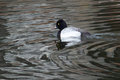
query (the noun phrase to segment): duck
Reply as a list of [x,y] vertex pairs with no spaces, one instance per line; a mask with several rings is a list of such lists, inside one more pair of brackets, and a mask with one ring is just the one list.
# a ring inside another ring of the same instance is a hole
[[66,22],[62,19],[59,19],[56,23],[56,28],[59,29],[58,34],[57,32],[57,37],[60,42],[65,43],[67,43],[64,45],[69,46],[71,46],[76,44],[80,42],[86,40],[84,39],[88,39],[88,38],[91,34],[88,32],[84,31],[79,28],[73,27],[68,27]]

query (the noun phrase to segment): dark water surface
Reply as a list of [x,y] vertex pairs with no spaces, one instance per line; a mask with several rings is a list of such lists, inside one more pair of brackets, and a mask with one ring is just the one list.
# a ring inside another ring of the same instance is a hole
[[[0,79],[7,80],[63,80],[120,80],[120,0],[0,0]],[[90,41],[86,41],[80,44],[70,48],[65,48],[58,51],[54,40],[57,40],[56,36],[57,30],[54,30],[55,22],[60,18],[65,19],[69,25],[77,27],[85,30],[99,37],[100,39]],[[48,58],[44,55],[47,54]]]

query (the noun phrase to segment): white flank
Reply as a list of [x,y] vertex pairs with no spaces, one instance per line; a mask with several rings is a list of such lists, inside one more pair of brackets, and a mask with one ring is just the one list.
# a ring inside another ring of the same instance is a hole
[[62,43],[63,42],[80,42],[81,40],[81,33],[80,33],[78,28],[73,27],[70,27],[66,28],[62,30],[60,35]]

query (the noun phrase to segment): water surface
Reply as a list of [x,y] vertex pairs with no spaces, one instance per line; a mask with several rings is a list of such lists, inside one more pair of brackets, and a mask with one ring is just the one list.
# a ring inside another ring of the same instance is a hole
[[[0,0],[0,79],[11,80],[111,80],[119,80],[120,78],[120,36],[120,0],[85,0],[87,1],[81,0]],[[100,39],[82,42],[81,44],[74,46],[70,48],[65,48],[61,50],[58,50],[55,43],[57,30],[53,29],[55,23],[59,18],[63,18],[68,24],[68,25],[77,27],[87,31],[96,36],[100,38]],[[46,59],[46,53],[49,56]]]

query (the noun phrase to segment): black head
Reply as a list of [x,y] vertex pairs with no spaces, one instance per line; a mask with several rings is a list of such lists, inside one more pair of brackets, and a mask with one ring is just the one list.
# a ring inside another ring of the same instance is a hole
[[67,27],[67,26],[66,22],[62,19],[59,19],[56,23],[56,28],[60,29],[61,30]]

